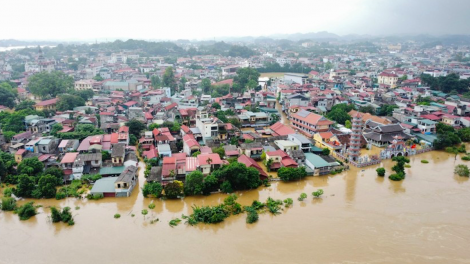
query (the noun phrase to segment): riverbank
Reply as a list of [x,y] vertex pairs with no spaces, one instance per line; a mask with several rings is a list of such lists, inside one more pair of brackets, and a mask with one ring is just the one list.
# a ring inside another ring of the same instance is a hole
[[[191,205],[216,205],[223,202],[226,194],[214,194],[209,196],[187,197],[183,200],[173,200],[143,199],[138,186],[129,198],[108,198],[97,201],[87,201],[71,198],[63,200],[40,200],[36,203],[45,206],[37,210],[41,213],[27,221],[20,221],[16,214],[0,212],[0,233],[5,239],[0,251],[4,263],[63,263],[65,258],[70,263],[95,262],[107,254],[107,261],[113,263],[129,262],[154,263],[153,253],[159,253],[158,262],[169,263],[177,259],[183,262],[193,263],[288,262],[300,263],[313,259],[318,262],[370,262],[393,263],[400,261],[416,263],[454,263],[467,258],[467,252],[462,248],[470,246],[470,224],[467,220],[470,216],[468,209],[470,205],[470,179],[453,175],[455,164],[467,164],[459,159],[455,161],[452,154],[441,152],[431,152],[411,157],[411,168],[406,168],[406,179],[400,183],[376,176],[375,168],[385,166],[388,176],[393,162],[386,160],[382,164],[361,169],[354,168],[341,174],[308,178],[297,182],[272,182],[270,187],[261,187],[253,191],[236,192],[240,204],[247,205],[256,200],[294,198],[294,204],[287,212],[277,216],[261,213],[259,223],[245,224],[245,215],[233,216],[219,224],[190,226],[181,224],[173,228],[168,227],[168,221],[191,213]],[[64,224],[51,224],[47,219],[49,212],[48,206],[71,207],[76,225],[71,227]],[[323,199],[312,199],[310,193],[320,188],[324,190]],[[140,212],[153,202],[156,206],[144,219]],[[302,204],[295,199],[302,192],[310,195]],[[139,171],[139,187],[144,183],[143,170]],[[151,215],[161,221],[150,225]],[[120,219],[113,219],[115,213],[122,214]],[[81,243],[73,243],[73,251],[70,247],[72,241],[86,241]],[[430,164],[421,164],[422,159],[428,160]],[[131,254],[114,254],[118,251]],[[339,247],[343,254],[336,254]],[[50,254],[50,248],[54,248],[54,254]],[[74,210],[77,205],[81,210]]]

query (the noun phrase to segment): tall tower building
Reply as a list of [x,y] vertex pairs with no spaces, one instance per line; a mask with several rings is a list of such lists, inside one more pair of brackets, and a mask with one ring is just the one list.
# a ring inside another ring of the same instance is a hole
[[357,114],[353,117],[352,128],[352,132],[350,140],[350,146],[348,152],[349,156],[349,160],[356,162],[357,161],[359,156],[360,156],[360,147],[362,129],[362,119],[359,113],[355,113]]

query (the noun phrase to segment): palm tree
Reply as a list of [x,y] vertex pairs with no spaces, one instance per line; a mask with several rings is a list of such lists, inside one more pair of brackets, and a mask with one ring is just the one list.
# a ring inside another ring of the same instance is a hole
[[206,161],[210,166],[213,160],[209,157]]

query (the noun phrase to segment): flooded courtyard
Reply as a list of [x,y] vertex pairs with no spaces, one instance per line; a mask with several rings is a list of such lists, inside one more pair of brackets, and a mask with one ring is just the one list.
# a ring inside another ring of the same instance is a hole
[[[407,176],[403,182],[393,182],[386,178],[377,177],[375,170],[378,166],[350,170],[341,174],[319,177],[309,177],[302,181],[287,183],[275,182],[269,187],[261,187],[256,190],[237,193],[241,205],[248,205],[255,199],[264,201],[269,196],[277,199],[294,198],[294,206],[286,210],[280,215],[261,214],[258,222],[250,225],[245,223],[245,214],[230,217],[220,224],[191,226],[182,224],[173,228],[167,223],[172,219],[190,213],[192,205],[214,205],[222,202],[226,195],[222,194],[164,201],[143,198],[139,188],[135,189],[131,198],[107,198],[97,201],[90,201],[71,198],[64,200],[37,200],[36,204],[44,205],[39,210],[40,214],[27,221],[20,221],[17,215],[10,212],[0,212],[0,263],[239,263],[466,263],[470,262],[470,254],[467,249],[470,245],[470,183],[467,178],[454,176],[453,167],[463,162],[446,153],[430,152],[411,157],[411,168],[406,168]],[[52,224],[48,219],[51,205],[72,208],[76,225],[70,227],[63,224]],[[140,212],[152,202],[157,206],[144,218]],[[325,191],[322,199],[313,199],[310,193],[320,188]],[[296,198],[304,191],[310,197],[301,203]],[[389,175],[392,161],[384,161],[383,165]],[[144,181],[141,169],[139,178],[141,187]],[[120,219],[112,218],[115,213],[122,214]],[[421,159],[428,159],[430,164],[422,164]],[[159,222],[151,224],[150,220],[159,218]]]

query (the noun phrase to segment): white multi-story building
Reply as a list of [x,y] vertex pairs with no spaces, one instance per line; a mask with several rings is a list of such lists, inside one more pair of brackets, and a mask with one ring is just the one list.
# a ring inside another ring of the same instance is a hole
[[219,126],[217,121],[219,120],[209,117],[207,112],[205,111],[198,111],[196,115],[196,126],[200,131],[204,141],[207,139],[218,137],[218,130]]
[[80,80],[75,82],[74,86],[75,90],[79,91],[82,90],[92,90],[93,88],[94,80],[87,79],[89,80]]

